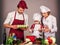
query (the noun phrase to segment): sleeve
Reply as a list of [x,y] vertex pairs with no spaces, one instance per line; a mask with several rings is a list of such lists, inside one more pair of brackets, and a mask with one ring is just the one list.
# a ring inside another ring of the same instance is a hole
[[4,23],[5,24],[10,24],[11,18],[11,16],[9,12],[8,15],[5,20]]
[[30,28],[30,29],[34,29],[35,25],[36,24],[32,24]]
[[25,24],[28,25],[28,15],[25,15]]
[[53,18],[52,23],[51,33],[52,32],[57,32],[57,23],[56,18]]

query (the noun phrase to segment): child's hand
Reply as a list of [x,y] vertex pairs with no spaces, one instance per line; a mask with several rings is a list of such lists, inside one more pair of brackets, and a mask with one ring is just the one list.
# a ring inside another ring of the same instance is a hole
[[40,32],[42,32],[42,29],[37,30]]
[[33,29],[29,29],[29,32],[32,33],[33,33]]

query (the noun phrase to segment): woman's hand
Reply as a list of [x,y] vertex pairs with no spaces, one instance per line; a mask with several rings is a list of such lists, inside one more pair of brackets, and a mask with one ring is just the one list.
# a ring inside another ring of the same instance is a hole
[[48,26],[45,26],[44,28],[44,32],[50,32],[50,30]]
[[44,29],[44,32],[50,32],[50,29]]

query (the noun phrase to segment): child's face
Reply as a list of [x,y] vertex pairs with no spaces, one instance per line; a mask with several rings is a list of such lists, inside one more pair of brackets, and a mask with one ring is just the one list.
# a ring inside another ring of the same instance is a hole
[[41,22],[37,20],[34,21],[35,24],[39,24]]

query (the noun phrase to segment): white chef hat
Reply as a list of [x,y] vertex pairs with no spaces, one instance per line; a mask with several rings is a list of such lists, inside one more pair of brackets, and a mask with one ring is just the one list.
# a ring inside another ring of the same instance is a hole
[[33,16],[33,20],[35,21],[36,20],[40,21],[41,19],[41,15],[37,13],[36,12]]
[[44,13],[50,11],[50,9],[48,7],[44,6],[40,6],[40,9],[42,13]]

